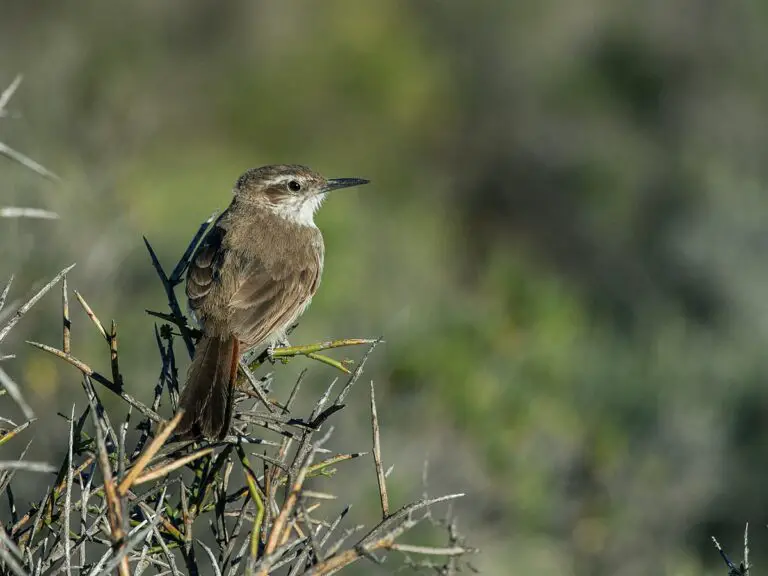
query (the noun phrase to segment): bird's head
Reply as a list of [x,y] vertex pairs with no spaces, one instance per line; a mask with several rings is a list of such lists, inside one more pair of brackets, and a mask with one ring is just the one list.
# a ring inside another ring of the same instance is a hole
[[248,170],[238,180],[234,188],[234,195],[241,201],[254,204],[298,224],[314,226],[313,216],[322,203],[327,193],[333,190],[366,184],[370,181],[359,178],[346,178],[328,179],[304,166],[298,165],[271,165]]

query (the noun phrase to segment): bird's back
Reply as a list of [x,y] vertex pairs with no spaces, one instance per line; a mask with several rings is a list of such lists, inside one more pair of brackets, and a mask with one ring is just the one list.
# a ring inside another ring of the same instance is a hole
[[322,235],[317,227],[298,224],[285,218],[276,218],[258,206],[240,204],[235,199],[207,234],[193,257],[187,277],[187,294],[190,306],[206,334],[235,334],[247,349],[280,338],[307,306],[318,287],[322,271],[324,252]]

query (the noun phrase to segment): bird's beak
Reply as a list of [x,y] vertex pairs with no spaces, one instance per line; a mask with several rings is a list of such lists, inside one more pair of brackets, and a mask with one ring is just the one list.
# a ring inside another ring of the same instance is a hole
[[369,183],[369,180],[358,178],[338,178],[336,179],[331,179],[327,180],[326,184],[322,191],[325,193],[339,189],[363,185]]

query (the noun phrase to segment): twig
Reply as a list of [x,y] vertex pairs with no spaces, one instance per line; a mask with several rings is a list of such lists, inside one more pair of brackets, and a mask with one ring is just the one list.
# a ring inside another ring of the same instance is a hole
[[[99,464],[104,480],[104,488],[107,505],[107,513],[110,529],[110,537],[113,544],[113,549],[117,552],[119,547],[124,546],[123,539],[125,535],[122,526],[122,504],[117,492],[113,478],[99,414],[99,407],[93,397],[89,397],[91,408],[91,414],[94,421]],[[129,570],[127,557],[123,554],[119,558],[119,570],[120,576],[128,576]]]
[[337,397],[334,403],[336,405],[340,405],[342,404],[356,382],[362,374],[368,358],[378,344],[382,342],[382,338],[378,338],[378,339],[371,341],[369,348],[363,356],[355,370],[348,380],[347,383]]
[[122,390],[107,378],[95,371],[83,362],[71,355],[47,345],[41,343],[30,341],[26,341],[26,343],[60,358],[64,360],[81,371],[83,375],[91,378],[119,396],[143,415],[155,422],[159,423],[165,421],[157,413]]
[[159,515],[156,515],[154,518],[144,521],[129,534],[128,539],[120,548],[115,555],[104,568],[103,573],[108,574],[117,567],[120,571],[122,576],[123,565],[125,567],[125,574],[128,574],[128,561],[127,554],[133,550],[141,541],[145,539],[146,535],[153,530],[159,520]]
[[266,499],[258,485],[256,477],[251,468],[242,446],[238,445],[237,449],[246,477],[247,486],[251,499],[255,505],[257,510],[251,533],[250,548],[249,565],[254,565],[258,555],[258,542],[265,510],[265,505],[264,500]]
[[[309,468],[315,455],[320,447],[325,443],[332,433],[333,428],[330,428],[326,435],[313,446],[305,458],[290,488],[290,491],[279,514],[272,525],[265,549],[265,555],[269,555],[273,553],[281,540],[288,518],[292,513],[296,504]],[[270,566],[266,562],[260,571],[258,576],[267,576]]]
[[291,357],[304,356],[316,360],[334,367],[349,375],[350,373],[349,369],[340,362],[328,357],[318,354],[320,351],[349,346],[378,343],[378,340],[362,339],[343,339],[339,340],[327,341],[308,345],[283,347],[270,350],[266,350],[254,360],[247,363],[251,370],[255,370],[267,360],[280,360],[286,363]]
[[73,468],[74,418],[75,404],[73,404],[71,412],[68,449],[68,458],[65,499],[64,514],[64,523],[62,537],[64,544],[65,563],[66,567],[67,575],[71,576],[72,571],[71,562],[70,520],[71,508],[71,497],[73,478]]
[[71,322],[69,314],[68,286],[67,277],[65,274],[62,279],[62,304],[63,324],[62,347],[62,351],[66,354],[70,354],[71,348]]
[[199,242],[212,222],[216,219],[218,212],[213,212],[211,216],[202,223],[193,237],[180,260],[175,267],[170,276],[169,281],[173,286],[177,285],[182,282],[182,277],[187,268],[193,253]]
[[134,486],[164,477],[171,472],[187,464],[213,452],[214,448],[206,448],[190,454],[161,467],[152,469],[148,469],[146,473],[136,478],[133,483]]
[[8,568],[17,576],[27,576],[26,572],[23,568],[21,563],[23,556],[21,552],[14,542],[9,538],[4,529],[0,525],[0,557]]
[[306,572],[306,576],[319,576],[333,573],[363,557],[371,557],[372,552],[380,549],[389,548],[404,531],[414,526],[419,521],[412,519],[413,513],[419,510],[433,505],[440,502],[461,497],[464,494],[454,494],[437,498],[420,500],[403,507],[374,528],[353,547],[347,550],[332,555],[324,561],[316,565]]
[[97,418],[97,422],[101,425],[102,432],[106,434],[115,448],[118,444],[118,439],[107,413],[104,409],[103,405],[94,387],[90,377],[87,374],[83,376],[82,385],[91,406],[97,412],[91,416]]
[[749,523],[747,522],[745,526],[744,537],[744,559],[743,564],[745,572],[748,572],[751,567],[749,560],[749,547],[748,543],[749,537]]
[[130,487],[131,487],[153,457],[157,453],[179,423],[183,415],[183,410],[180,410],[176,415],[162,430],[153,440],[134,465],[120,484],[117,491],[121,495],[125,495]]
[[121,390],[123,387],[123,380],[119,368],[118,351],[117,328],[116,322],[113,319],[111,325],[111,330],[108,336],[108,342],[110,349],[110,361],[113,381]]
[[251,370],[244,362],[240,361],[239,366],[253,390],[269,412],[274,413],[274,409],[271,403],[262,390],[257,380]]
[[33,420],[35,417],[34,413],[23,397],[18,386],[4,370],[0,367],[0,385],[2,385],[14,401],[18,404],[27,420]]
[[210,548],[204,544],[201,540],[197,539],[198,544],[202,547],[207,554],[211,562],[212,566],[215,576],[222,576],[221,571],[217,564],[216,558]]
[[373,440],[373,455],[378,482],[383,519],[386,520],[389,515],[389,502],[381,456],[380,437],[380,432],[377,412],[375,400],[374,384],[371,380],[371,409]]
[[[38,301],[68,272],[76,265],[72,264],[60,272],[47,284],[23,305],[21,306],[0,331],[0,342],[4,339],[11,330],[26,313]],[[2,151],[2,144],[0,144],[0,154]]]
[[[169,308],[174,316],[179,319],[183,318],[179,304],[174,292],[174,287],[165,273],[154,251],[146,237],[144,237],[144,241],[155,269],[164,287],[168,301]],[[182,331],[182,337],[184,340],[190,358],[194,357],[194,350],[195,346],[190,336]]]

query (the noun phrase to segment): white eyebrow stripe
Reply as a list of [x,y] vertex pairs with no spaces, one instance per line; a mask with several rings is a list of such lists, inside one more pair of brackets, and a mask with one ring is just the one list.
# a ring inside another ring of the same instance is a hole
[[294,175],[282,175],[275,177],[272,181],[272,183],[277,184],[283,183],[287,183],[292,180],[296,180],[303,183],[304,179],[300,176]]

